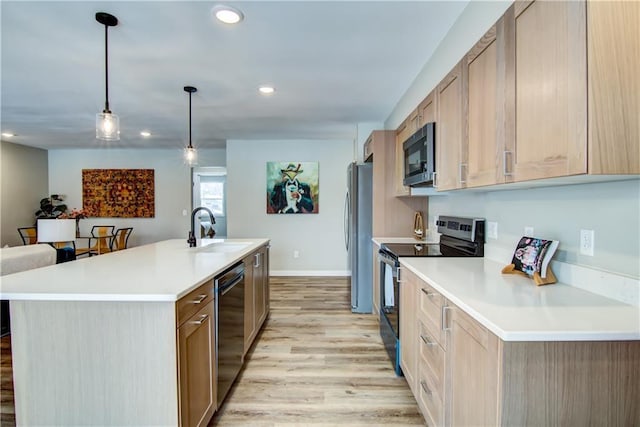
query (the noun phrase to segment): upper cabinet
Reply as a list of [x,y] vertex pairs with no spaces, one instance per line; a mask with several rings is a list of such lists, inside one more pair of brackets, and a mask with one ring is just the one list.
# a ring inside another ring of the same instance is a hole
[[465,96],[465,86],[464,79],[465,69],[461,60],[436,88],[436,101],[437,105],[436,122],[436,177],[434,186],[440,191],[456,189],[465,187],[466,151],[466,141],[464,127],[466,120],[464,112]]
[[436,175],[434,186],[441,191],[571,176],[640,174],[640,80],[637,76],[640,65],[640,2],[570,1],[516,1],[397,129],[396,195],[407,195],[409,190],[402,185],[403,169],[401,144],[416,130],[430,121],[436,121]]
[[[504,156],[507,181],[521,181],[587,173],[587,71],[586,48],[586,6],[584,2],[570,1],[553,2],[552,1],[515,2],[513,13],[514,38],[513,45],[507,52],[507,73],[505,80],[507,95],[515,94],[515,100],[507,99],[507,126],[515,121],[515,139],[507,139]],[[515,84],[515,92],[509,88]]]
[[[505,122],[506,109],[504,79],[506,72],[506,41],[510,35],[506,32],[509,27],[505,25],[505,17],[502,17],[470,51],[463,60],[463,65],[466,69],[467,87],[467,144],[466,187],[474,187],[505,183],[505,177],[503,169],[503,154],[507,136]],[[512,134],[508,137],[513,138]]]
[[594,174],[640,174],[640,79],[638,75],[640,68],[640,1],[625,1],[611,2],[591,1],[587,3],[588,77],[588,91],[589,113],[588,128],[589,148],[588,153],[589,173]]

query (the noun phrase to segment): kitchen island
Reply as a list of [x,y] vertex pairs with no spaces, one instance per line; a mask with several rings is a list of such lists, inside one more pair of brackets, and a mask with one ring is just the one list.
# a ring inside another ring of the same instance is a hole
[[[252,266],[253,254],[264,251],[270,240],[261,238],[232,240],[204,239],[191,249],[184,239],[170,240],[2,277],[2,299],[10,300],[16,421],[20,425],[205,425],[216,407],[215,382],[215,339],[213,278],[239,263]],[[205,396],[197,395],[184,399],[191,387],[195,390],[212,390]],[[187,369],[186,362],[197,364],[205,369]]]
[[401,258],[400,318],[401,366],[425,418],[432,425],[640,425],[640,407],[637,397],[640,393],[640,308],[561,283],[537,287],[532,280],[521,276],[500,274],[503,264],[484,258],[424,258]]

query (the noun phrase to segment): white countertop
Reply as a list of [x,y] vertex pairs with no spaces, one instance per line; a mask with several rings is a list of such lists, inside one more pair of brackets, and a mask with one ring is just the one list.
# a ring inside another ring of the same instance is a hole
[[406,267],[432,286],[454,304],[466,312],[504,341],[585,341],[640,340],[640,308],[561,283],[537,287],[532,280],[522,276],[501,274],[502,264],[485,258],[473,258],[407,257],[400,259],[401,266]]
[[[235,263],[261,246],[268,243],[269,239],[258,238],[254,239],[199,239],[197,248],[189,248],[186,239],[178,239],[168,240],[115,252],[0,277],[0,298],[7,300],[122,301],[175,301]],[[238,243],[238,250],[233,252],[211,252],[207,250],[212,244],[225,243]]]

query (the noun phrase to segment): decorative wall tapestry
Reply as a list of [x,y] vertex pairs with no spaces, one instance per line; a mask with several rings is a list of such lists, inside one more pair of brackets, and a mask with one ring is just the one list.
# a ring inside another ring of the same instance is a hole
[[89,217],[155,218],[155,204],[154,169],[82,169],[83,209]]
[[319,213],[319,185],[318,162],[267,162],[267,214],[281,213],[285,214],[296,213]]

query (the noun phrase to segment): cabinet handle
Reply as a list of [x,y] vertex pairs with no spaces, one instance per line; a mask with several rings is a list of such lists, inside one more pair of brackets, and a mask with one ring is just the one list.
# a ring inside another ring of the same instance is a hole
[[254,262],[254,267],[260,267],[260,259],[261,253],[258,253],[254,255],[255,263]]
[[402,283],[403,281],[401,279],[401,267],[398,267],[397,270],[397,279],[396,279],[398,283]]
[[447,311],[452,308],[451,307],[445,306],[442,307],[441,316],[441,327],[442,331],[447,331],[451,329],[450,327],[446,327],[448,326],[448,320]]
[[431,391],[426,384],[427,383],[423,380],[421,380],[420,383],[421,387],[425,393],[426,394],[430,396],[431,396],[432,392]]
[[421,290],[426,296],[430,298],[434,296],[435,294],[435,292],[430,292],[424,288],[421,288]]
[[[466,184],[466,174],[463,174],[463,168],[467,168],[467,164],[465,163],[460,163],[459,166],[459,182],[462,186],[462,184]],[[465,179],[463,179],[463,176],[465,176]]]
[[194,324],[201,325],[208,317],[208,315],[207,314],[203,314],[200,318],[199,320],[194,321],[190,322]]
[[192,303],[195,304],[199,304],[207,298],[207,295],[205,294],[201,294],[203,295],[199,295],[197,300],[193,300]]
[[433,184],[433,188],[437,189],[437,172],[433,172],[432,177]]
[[[503,174],[506,176],[513,176],[512,167],[508,168],[507,167],[507,155],[511,155],[511,164],[513,161],[513,152],[507,150],[503,151]],[[510,170],[508,173],[508,169]]]
[[420,335],[420,337],[427,346],[435,346],[436,344],[435,342],[430,340],[427,336],[423,335]]

